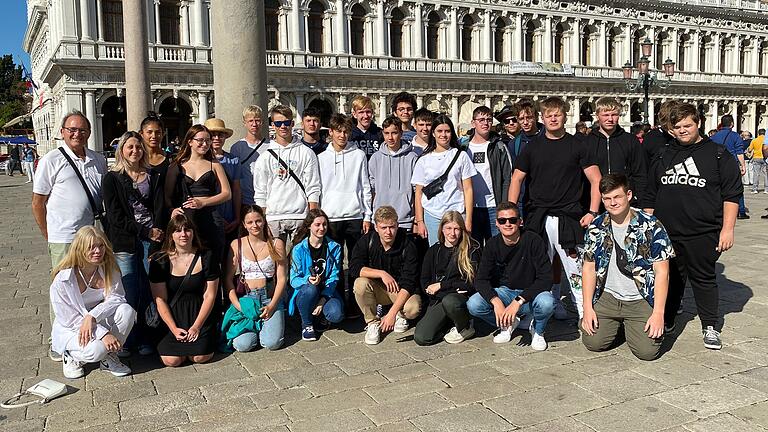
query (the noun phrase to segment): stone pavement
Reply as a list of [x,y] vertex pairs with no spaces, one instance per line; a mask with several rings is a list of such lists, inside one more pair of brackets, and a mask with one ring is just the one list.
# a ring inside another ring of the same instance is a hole
[[135,374],[120,379],[98,370],[91,370],[84,379],[63,379],[61,365],[47,359],[49,262],[44,243],[32,219],[30,208],[31,187],[20,177],[0,176],[0,219],[4,222],[0,259],[0,396],[6,397],[47,377],[68,383],[71,393],[46,405],[12,410],[0,409],[1,431],[238,431],[509,431],[755,431],[768,429],[768,296],[764,287],[765,263],[768,252],[768,221],[759,218],[768,203],[768,195],[746,195],[754,218],[738,223],[735,248],[720,259],[721,308],[726,311],[723,351],[704,350],[690,292],[685,301],[684,325],[669,352],[656,362],[640,362],[624,346],[600,355],[584,350],[573,327],[553,322],[548,331],[549,350],[541,354],[518,344],[494,345],[487,335],[458,345],[416,346],[407,332],[402,339],[391,334],[377,346],[363,345],[362,326],[328,332],[318,342],[297,342],[297,328],[288,334],[287,346],[276,352],[257,352],[216,357],[213,363],[165,370],[155,359],[135,357],[128,361]]

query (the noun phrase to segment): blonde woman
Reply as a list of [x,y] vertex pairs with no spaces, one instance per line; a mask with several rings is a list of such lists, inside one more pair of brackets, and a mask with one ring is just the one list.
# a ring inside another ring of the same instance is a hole
[[63,373],[66,378],[75,379],[84,376],[83,364],[99,362],[101,369],[106,370],[118,377],[131,374],[131,369],[121,363],[116,354],[124,343],[136,320],[136,312],[126,301],[119,270],[110,245],[102,231],[92,226],[86,226],[79,229],[66,256],[53,270],[53,280],[50,290],[50,298],[55,314],[52,330],[52,344],[54,351],[62,353],[63,363]]
[[438,234],[439,241],[427,250],[422,266],[421,284],[430,301],[425,315],[415,328],[414,341],[419,345],[433,345],[441,339],[453,344],[459,343],[473,336],[475,332],[470,322],[470,316],[466,304],[469,297],[474,293],[473,282],[480,256],[479,246],[469,235],[463,218],[458,211],[451,210],[445,213],[440,220]]

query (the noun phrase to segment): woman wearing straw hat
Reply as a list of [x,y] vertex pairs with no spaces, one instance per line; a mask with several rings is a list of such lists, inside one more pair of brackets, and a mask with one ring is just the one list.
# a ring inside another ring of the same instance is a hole
[[241,205],[241,199],[240,176],[241,165],[237,157],[224,150],[225,141],[232,136],[233,130],[226,127],[223,120],[215,118],[209,118],[204,124],[210,132],[211,136],[213,154],[223,167],[229,181],[231,192],[231,199],[222,203],[217,206],[217,212],[220,217],[227,239],[231,241],[237,236],[239,224],[239,217]]

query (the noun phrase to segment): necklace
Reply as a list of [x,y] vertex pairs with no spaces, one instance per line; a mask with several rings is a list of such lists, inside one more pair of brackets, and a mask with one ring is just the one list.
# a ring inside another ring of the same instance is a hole
[[86,288],[96,289],[92,285],[93,280],[95,276],[98,272],[98,268],[96,269],[88,280],[87,283],[80,267],[77,268],[80,277],[86,285]]

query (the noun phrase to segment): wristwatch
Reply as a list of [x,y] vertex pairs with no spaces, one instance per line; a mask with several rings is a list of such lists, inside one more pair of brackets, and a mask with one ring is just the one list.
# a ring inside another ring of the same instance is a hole
[[599,213],[595,211],[591,211],[591,210],[587,213],[593,216],[594,217],[600,216],[599,215]]
[[525,302],[525,300],[521,297],[519,295],[514,298],[514,301],[518,302],[521,307]]

